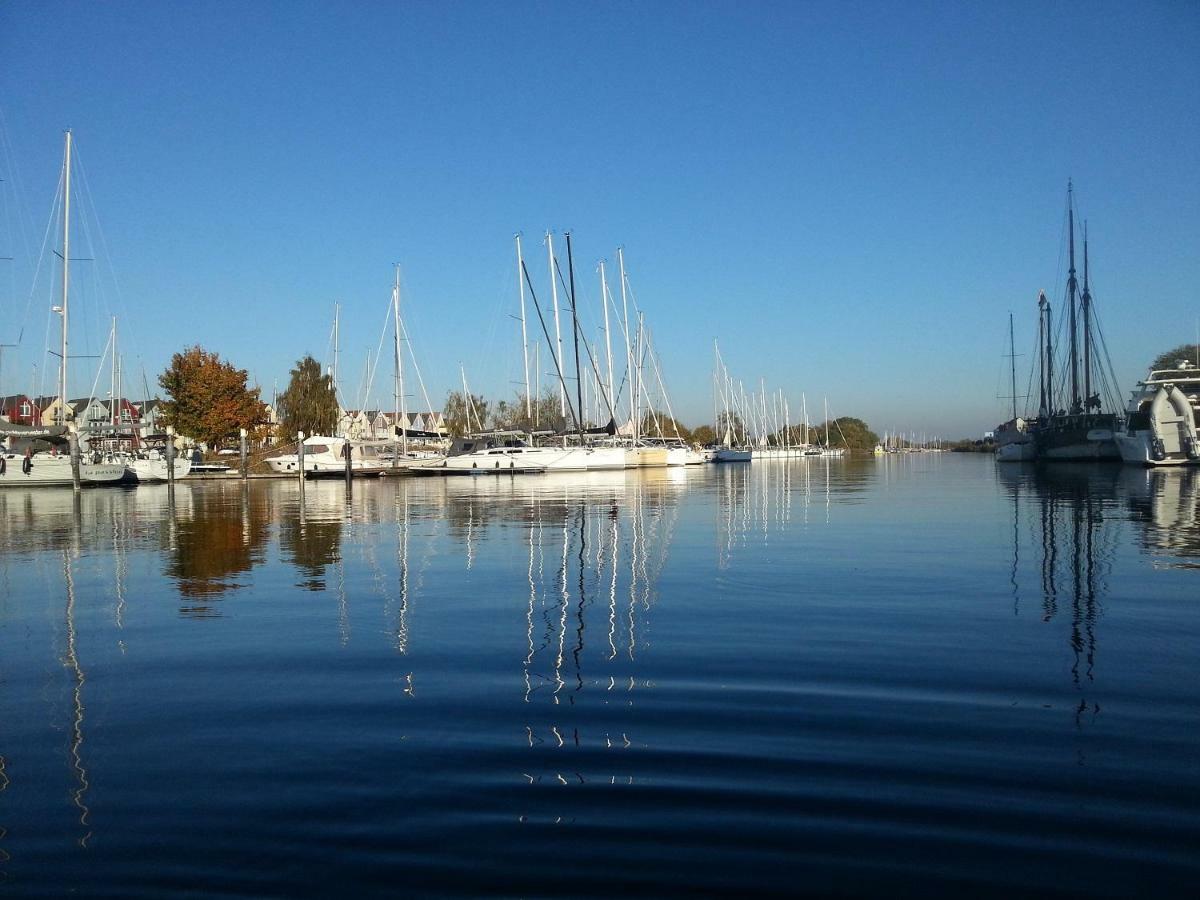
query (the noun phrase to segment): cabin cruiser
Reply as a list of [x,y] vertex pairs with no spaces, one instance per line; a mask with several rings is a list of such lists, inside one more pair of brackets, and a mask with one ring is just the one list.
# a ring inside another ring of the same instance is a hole
[[1146,466],[1171,466],[1200,465],[1200,441],[1196,424],[1200,421],[1200,369],[1182,359],[1174,368],[1151,371],[1132,394],[1128,405],[1124,427],[1118,430],[1114,437],[1122,459],[1128,463]]
[[[306,475],[315,476],[344,474],[346,465],[344,454],[349,441],[345,438],[314,435],[303,440],[303,467]],[[350,445],[352,475],[380,475],[386,467],[377,459],[364,459],[360,450],[358,456],[353,455],[357,448]],[[275,473],[299,473],[301,456],[297,453],[270,457],[265,460],[268,467]]]

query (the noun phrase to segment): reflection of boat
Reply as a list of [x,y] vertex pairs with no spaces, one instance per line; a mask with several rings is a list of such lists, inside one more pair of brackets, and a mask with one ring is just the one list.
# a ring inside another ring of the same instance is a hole
[[1174,368],[1151,371],[1133,393],[1128,406],[1125,426],[1116,433],[1116,443],[1125,462],[1148,466],[1200,465],[1200,441],[1197,434],[1197,423],[1200,419],[1200,369],[1181,359]]
[[1130,468],[1123,472],[1121,483],[1136,521],[1140,521],[1145,527],[1144,543],[1147,549],[1189,559],[1187,567],[1200,567],[1200,469],[1190,468],[1179,470]]

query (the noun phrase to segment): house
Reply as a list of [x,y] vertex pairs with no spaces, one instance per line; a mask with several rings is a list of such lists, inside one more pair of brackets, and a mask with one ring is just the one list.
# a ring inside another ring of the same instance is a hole
[[63,416],[63,405],[60,398],[56,396],[42,396],[34,399],[33,403],[41,412],[41,425],[50,426],[66,424],[72,421],[72,411],[68,408],[66,413],[65,422]]
[[96,397],[74,399],[67,401],[70,409],[69,419],[74,421],[81,430],[91,430],[99,428],[111,423],[111,418],[107,405]]
[[0,397],[0,417],[11,424],[30,425],[37,425],[42,424],[42,411],[33,400],[26,395],[19,394]]
[[112,423],[114,419],[114,406],[116,411],[117,427],[123,430],[137,430],[140,424],[140,411],[134,403],[125,398],[120,398],[116,401],[108,400],[100,401],[107,414],[106,423]]
[[162,401],[157,398],[132,402],[137,414],[137,424],[139,436],[144,439],[152,435],[162,435],[165,431],[165,427],[161,422],[161,407]]

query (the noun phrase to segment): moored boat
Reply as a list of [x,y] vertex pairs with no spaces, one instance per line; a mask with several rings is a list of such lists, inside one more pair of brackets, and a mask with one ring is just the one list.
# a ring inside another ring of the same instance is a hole
[[1127,407],[1124,426],[1115,432],[1115,441],[1123,461],[1150,467],[1200,465],[1200,441],[1197,426],[1200,421],[1200,370],[1185,360],[1180,360],[1174,368],[1151,371],[1133,393]]

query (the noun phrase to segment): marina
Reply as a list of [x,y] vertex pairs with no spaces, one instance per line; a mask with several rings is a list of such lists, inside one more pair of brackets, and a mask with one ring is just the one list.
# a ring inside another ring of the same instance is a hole
[[0,898],[902,897],[1194,897],[1200,873],[1200,402],[1200,180],[1200,8],[1196,4],[732,3],[175,3],[0,3],[0,232]]
[[[653,892],[788,891],[795,878],[823,890],[1054,893],[1069,870],[1073,889],[1103,895],[1176,893],[1197,877],[1197,704],[1184,685],[1200,663],[1194,576],[1200,561],[1200,472],[1073,464],[999,467],[980,454],[891,454],[878,458],[557,474],[528,478],[374,479],[356,485],[276,479],[147,485],[130,491],[0,491],[3,777],[0,781],[0,872],[6,891],[159,896],[202,883],[235,893],[328,894],[349,880],[367,894],[606,894],[634,882]],[[311,866],[312,845],[324,846],[322,865]]]

